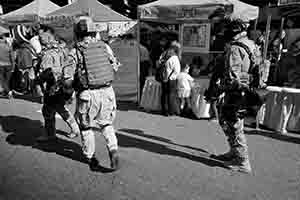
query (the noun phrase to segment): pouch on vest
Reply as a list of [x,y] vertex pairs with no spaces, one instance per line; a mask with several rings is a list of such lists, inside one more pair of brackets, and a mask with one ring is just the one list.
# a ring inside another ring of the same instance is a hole
[[74,78],[74,86],[75,90],[80,91],[93,87],[94,88],[102,86],[108,84],[114,80],[114,71],[109,59],[109,55],[106,47],[104,42],[101,41],[97,42],[91,43],[85,48],[76,48],[77,58],[81,57],[83,59],[78,59],[78,62]]

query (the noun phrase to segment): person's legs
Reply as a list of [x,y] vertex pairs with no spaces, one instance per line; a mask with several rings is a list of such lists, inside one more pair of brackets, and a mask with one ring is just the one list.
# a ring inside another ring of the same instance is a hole
[[106,125],[108,126],[104,126],[104,127],[102,130],[103,135],[106,141],[107,147],[108,150],[111,163],[111,167],[113,170],[117,170],[119,167],[118,151],[118,143],[114,128],[112,125]]
[[[96,94],[102,96],[101,102],[101,106],[100,115],[95,118],[95,121],[103,125],[102,128],[102,133],[106,141],[108,151],[111,163],[111,168],[116,171],[119,167],[118,145],[118,141],[115,132],[113,125],[116,115],[116,101],[115,94],[112,87],[98,91],[100,92]],[[97,96],[95,96],[96,99],[101,99]]]
[[68,125],[70,127],[71,131],[67,136],[67,137],[72,138],[74,138],[78,136],[80,132],[79,126],[78,125],[73,115],[64,105],[60,104],[56,105],[56,110],[62,118]]
[[56,132],[55,123],[55,112],[56,114],[55,108],[46,104],[44,104],[42,108],[42,112],[44,119],[44,132],[41,136],[36,139],[40,142],[42,142],[47,141],[55,138],[55,130]]
[[169,115],[167,101],[168,103],[169,89],[168,91],[169,86],[168,88],[168,83],[166,82],[162,82],[162,93],[161,97],[162,113],[165,115]]
[[237,118],[233,120],[229,120],[225,121],[225,125],[223,129],[227,136],[230,149],[229,155],[231,156],[231,159],[225,163],[228,167],[232,168],[232,169],[248,173],[252,172],[251,171],[251,167],[248,154],[248,149],[246,137],[244,133],[244,120],[239,118]]
[[178,115],[180,114],[180,110],[179,101],[177,95],[177,81],[175,80],[169,80],[168,83],[168,94],[167,98],[168,110],[171,115]]
[[182,112],[184,108],[186,102],[184,97],[181,97],[180,100],[180,108]]

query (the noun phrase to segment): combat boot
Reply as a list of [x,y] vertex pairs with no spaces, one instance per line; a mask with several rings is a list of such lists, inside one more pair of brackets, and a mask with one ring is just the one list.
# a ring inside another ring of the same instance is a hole
[[95,156],[94,154],[92,158],[87,158],[87,162],[89,166],[91,171],[99,171],[100,167],[99,161],[98,160]]
[[235,158],[230,161],[227,161],[223,163],[229,168],[234,171],[237,171],[249,174],[253,171],[252,170],[251,165],[249,159],[243,158]]
[[117,150],[113,150],[109,151],[109,156],[111,164],[111,169],[114,170],[114,171],[119,169],[119,158]]

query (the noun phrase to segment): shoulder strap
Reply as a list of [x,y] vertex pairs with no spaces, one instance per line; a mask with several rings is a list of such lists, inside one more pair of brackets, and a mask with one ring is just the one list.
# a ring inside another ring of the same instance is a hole
[[235,41],[231,43],[231,45],[235,45],[241,47],[246,51],[249,56],[252,56],[252,52],[251,52],[249,47],[245,44],[241,42]]
[[79,51],[82,57],[82,64],[85,71],[86,78],[87,82],[87,85],[89,85],[89,81],[87,68],[86,63],[85,57],[83,51],[81,50],[77,47],[76,48],[76,54],[78,62],[77,63],[76,70],[79,70],[80,66],[80,61],[78,53]]
[[253,54],[250,49],[247,45],[241,42],[235,41],[230,44],[233,45],[241,47],[245,50],[249,57],[250,63],[249,71],[247,72],[251,72],[254,64],[253,58]]

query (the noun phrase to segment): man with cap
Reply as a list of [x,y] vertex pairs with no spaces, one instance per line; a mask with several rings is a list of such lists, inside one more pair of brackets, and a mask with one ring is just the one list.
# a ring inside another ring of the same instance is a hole
[[252,56],[255,46],[253,42],[247,38],[247,26],[240,20],[230,20],[224,36],[228,39],[228,48],[225,48],[225,66],[222,79],[220,85],[220,87],[224,93],[224,103],[221,105],[219,122],[226,136],[227,136],[230,149],[228,153],[216,156],[217,159],[223,160],[228,167],[234,170],[247,173],[251,173],[251,167],[248,154],[248,148],[246,138],[244,132],[244,120],[243,120],[245,112],[245,95],[249,90],[250,79],[249,68],[251,68]]
[[44,95],[44,103],[42,109],[42,113],[44,118],[45,124],[45,132],[37,140],[40,142],[46,142],[51,140],[56,139],[55,132],[55,114],[58,113],[66,123],[67,123],[71,130],[67,137],[72,138],[76,137],[80,131],[77,123],[74,117],[70,111],[65,107],[66,103],[72,98],[73,90],[65,90],[64,83],[62,77],[62,72],[64,63],[65,64],[57,42],[54,37],[53,32],[48,31],[40,34],[40,39],[45,48],[43,53],[42,60],[40,66],[40,71],[39,76],[37,79],[37,84],[42,84],[46,83],[46,87]]
[[[118,70],[119,63],[118,62],[109,46],[102,41],[96,39],[95,28],[92,19],[85,16],[80,16],[75,26],[75,30],[74,30],[77,40],[75,48],[70,51],[70,58],[72,65],[71,69],[64,71],[75,72],[73,86],[77,94],[76,95],[77,99],[76,114],[81,132],[83,153],[92,171],[97,171],[101,169],[101,167],[95,153],[95,133],[102,133],[106,141],[108,151],[112,170],[117,170],[119,166],[118,143],[113,124],[116,114],[116,100],[114,91],[111,85],[112,80],[100,85],[93,85],[93,87],[89,84],[84,87],[80,87],[80,78],[87,78],[84,73],[81,77],[76,76],[76,72],[82,71],[83,68],[87,69],[87,58],[90,60],[98,60],[98,62],[92,62],[90,69],[92,68],[97,69],[95,73],[101,69],[102,73],[106,73],[102,69],[103,63],[105,59],[100,59],[105,55],[92,54],[94,55],[88,55],[84,54],[90,46],[101,46],[106,51],[108,60],[106,70],[111,70],[112,74]],[[100,74],[92,74],[99,77],[103,75]],[[71,73],[67,73],[72,80]],[[88,84],[91,81],[87,79]]]

